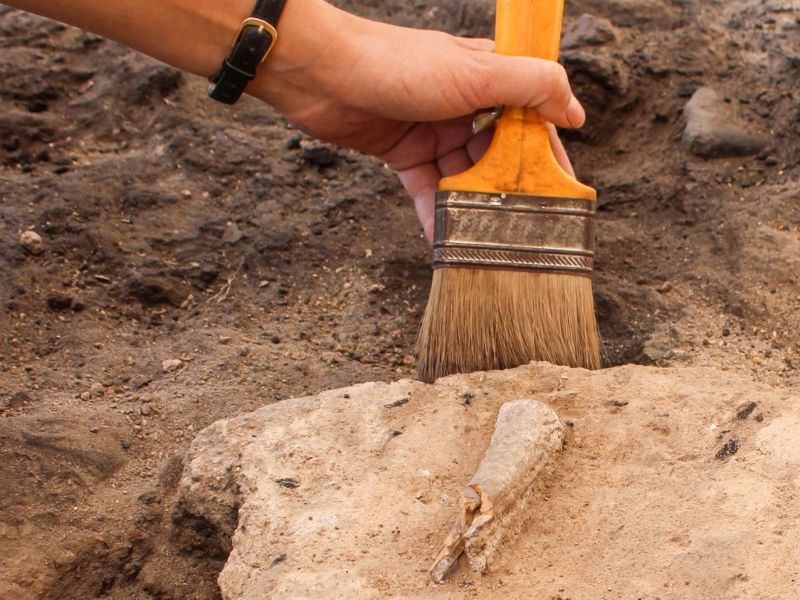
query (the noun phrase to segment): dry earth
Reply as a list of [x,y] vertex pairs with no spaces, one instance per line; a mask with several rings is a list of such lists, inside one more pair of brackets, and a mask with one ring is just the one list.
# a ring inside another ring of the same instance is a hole
[[[413,376],[415,334],[430,280],[429,257],[411,208],[394,176],[377,161],[315,143],[253,100],[229,110],[204,99],[204,84],[93,36],[0,7],[0,335],[0,598],[218,598],[216,578],[230,549],[226,542],[197,544],[190,531],[203,531],[209,524],[175,502],[187,447],[198,431],[215,422],[281,400],[362,382]],[[588,126],[565,137],[580,177],[599,189],[597,301],[608,366],[633,363],[663,367],[716,367],[782,390],[798,390],[800,281],[800,1],[578,0],[567,2],[567,29],[576,27],[562,57],[589,112]],[[438,0],[413,4],[365,0],[340,3],[372,17],[470,35],[489,35],[493,13],[489,2]],[[684,107],[701,87],[714,89],[717,100],[692,113],[683,115]],[[41,235],[41,248],[20,241],[27,229]],[[700,136],[686,137],[686,119],[702,119],[690,128]]]

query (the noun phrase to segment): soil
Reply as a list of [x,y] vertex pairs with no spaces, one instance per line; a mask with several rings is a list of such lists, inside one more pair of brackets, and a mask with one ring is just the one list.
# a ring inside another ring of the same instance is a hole
[[[430,282],[430,258],[410,204],[394,175],[376,160],[317,143],[250,98],[232,110],[204,99],[205,84],[102,39],[7,8],[0,8],[0,296],[0,482],[0,598],[218,598],[216,579],[226,556],[221,546],[195,547],[176,532],[205,524],[172,507],[184,454],[196,431],[214,422],[280,400],[365,381],[413,377],[415,336]],[[585,12],[611,19],[616,42],[566,50],[562,58],[590,115],[585,129],[564,135],[579,177],[599,190],[598,261],[594,285],[608,366],[632,363],[666,366],[716,366],[786,390],[800,387],[800,277],[800,5],[797,1],[579,0],[567,3],[567,26]],[[681,147],[682,107],[698,86],[713,86],[746,125],[771,140],[757,156],[704,160]],[[490,35],[493,14],[490,2],[437,0],[421,3],[341,1],[350,10],[376,18],[470,35]],[[19,243],[28,228],[42,236],[42,252],[35,255]]]

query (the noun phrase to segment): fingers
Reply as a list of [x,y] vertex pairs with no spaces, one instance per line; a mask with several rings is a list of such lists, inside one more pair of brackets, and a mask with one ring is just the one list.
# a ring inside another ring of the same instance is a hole
[[397,174],[402,184],[414,201],[416,211],[419,221],[423,228],[425,236],[429,243],[433,243],[435,193],[442,174],[434,163],[428,163],[403,171],[399,171]]
[[547,126],[550,140],[551,148],[555,157],[561,166],[570,176],[575,177],[575,173],[564,147],[557,133],[556,129],[553,125],[548,123]]
[[466,145],[466,149],[472,162],[475,163],[486,153],[491,143],[494,133],[494,128],[490,128],[471,138]]
[[437,167],[443,177],[447,177],[464,171],[473,166],[474,162],[471,158],[466,149],[462,147],[451,152],[441,157],[437,161]]
[[471,127],[472,115],[461,118],[430,123],[417,123],[406,132],[395,145],[379,156],[384,160],[395,170],[400,171],[411,168],[422,163],[437,159],[465,145],[472,135]]
[[473,110],[496,105],[534,107],[544,119],[562,127],[581,127],[585,120],[585,110],[571,92],[566,71],[557,62],[527,57],[497,55],[491,52],[474,52],[471,59],[471,76],[462,78],[462,92]]

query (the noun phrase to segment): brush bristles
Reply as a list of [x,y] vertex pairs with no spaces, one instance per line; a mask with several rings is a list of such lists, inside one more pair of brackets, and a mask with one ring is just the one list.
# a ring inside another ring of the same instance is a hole
[[600,343],[594,309],[591,278],[584,276],[516,270],[447,267],[435,270],[428,304],[422,322],[418,345],[418,378],[429,382],[448,374],[515,367],[537,359],[560,365],[596,369],[600,367]]

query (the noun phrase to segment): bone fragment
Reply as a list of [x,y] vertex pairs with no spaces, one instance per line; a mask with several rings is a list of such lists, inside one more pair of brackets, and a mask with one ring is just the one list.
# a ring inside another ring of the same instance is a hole
[[526,508],[536,476],[562,446],[563,428],[559,418],[549,406],[535,400],[519,400],[506,403],[500,409],[489,447],[475,474],[459,496],[457,519],[443,544],[430,570],[433,580],[441,583],[464,552],[472,569],[482,573],[502,543],[514,538],[524,524],[529,513]]

